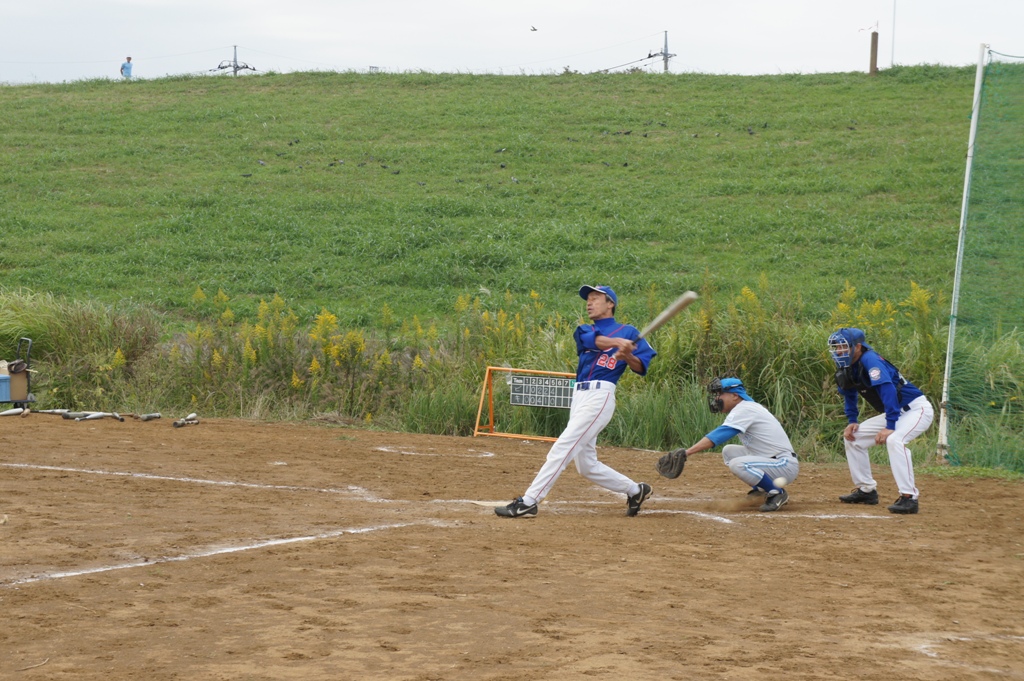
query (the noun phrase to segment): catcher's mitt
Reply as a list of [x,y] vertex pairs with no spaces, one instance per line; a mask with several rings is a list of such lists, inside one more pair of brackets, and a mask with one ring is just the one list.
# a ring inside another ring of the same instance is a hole
[[660,457],[656,465],[656,469],[661,476],[672,479],[678,478],[682,472],[687,459],[685,448],[679,448]]

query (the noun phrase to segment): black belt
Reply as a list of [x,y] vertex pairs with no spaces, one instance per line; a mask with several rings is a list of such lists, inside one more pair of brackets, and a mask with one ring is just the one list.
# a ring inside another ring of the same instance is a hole
[[772,457],[773,459],[777,459],[781,457],[786,457],[790,456],[793,458],[798,460],[798,455],[794,452],[789,452],[791,453],[781,454]]

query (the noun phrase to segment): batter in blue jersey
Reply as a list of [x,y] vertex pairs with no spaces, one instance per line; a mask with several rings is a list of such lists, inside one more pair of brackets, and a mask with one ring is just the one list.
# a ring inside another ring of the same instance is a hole
[[494,512],[503,517],[527,517],[537,515],[537,504],[545,498],[564,469],[574,460],[580,475],[605,488],[627,496],[627,516],[635,516],[652,491],[649,484],[636,482],[597,460],[596,439],[614,415],[616,384],[627,368],[643,377],[656,353],[635,327],[617,322],[613,317],[618,303],[616,293],[608,286],[582,286],[578,294],[587,301],[587,314],[593,324],[578,326],[574,333],[578,356],[577,379],[571,404],[569,421],[565,429],[549,451],[546,461],[525,493],[507,505],[496,507]]

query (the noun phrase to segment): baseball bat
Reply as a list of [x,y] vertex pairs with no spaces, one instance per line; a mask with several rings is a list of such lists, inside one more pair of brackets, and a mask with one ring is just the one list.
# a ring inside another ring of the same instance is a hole
[[172,424],[173,427],[176,428],[182,427],[188,425],[194,425],[199,423],[198,416],[194,413],[190,413],[189,415],[181,419],[176,420]]
[[0,411],[0,416],[8,416],[19,415],[23,412],[22,408],[12,408],[1,412]]
[[690,291],[686,291],[667,307],[640,332],[639,338],[644,338],[649,334],[661,327],[672,318],[695,301],[698,297],[697,293]]
[[125,419],[119,414],[115,412],[90,412],[85,415],[80,417],[76,417],[74,420],[78,421],[91,420],[96,420],[109,417],[117,420],[122,423]]

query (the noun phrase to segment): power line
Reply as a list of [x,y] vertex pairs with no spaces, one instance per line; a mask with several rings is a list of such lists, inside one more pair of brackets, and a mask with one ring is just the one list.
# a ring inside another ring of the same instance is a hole
[[596,73],[605,72],[631,65],[636,63],[659,58],[664,59],[664,69],[667,74],[668,70],[668,62],[671,57],[677,56],[668,52],[668,43],[667,30],[664,33],[664,47],[661,52],[654,53],[649,51],[648,57],[639,59],[616,66],[594,72]]
[[341,70],[341,68],[334,64],[330,64],[309,60],[296,58],[267,52],[244,46],[239,46],[244,49],[260,54],[286,59],[294,61],[319,65]]
[[[0,61],[0,64],[61,65],[94,64],[108,64],[113,61],[117,61],[120,58],[110,58],[102,60],[68,61],[40,61],[36,60],[28,61]],[[151,57],[133,58],[135,62],[142,61],[148,61],[178,57],[219,51],[227,48],[228,46],[171,55],[166,55]]]
[[619,65],[597,70],[592,73],[599,73],[606,72],[641,62],[660,58],[662,56],[661,55],[648,55],[647,57],[639,59]]
[[500,69],[507,68],[513,68],[567,59],[580,56],[591,54],[613,48],[637,42],[644,40],[658,34],[655,33],[627,41],[583,52],[557,57],[530,62],[522,63],[514,65],[502,66],[496,67]]

